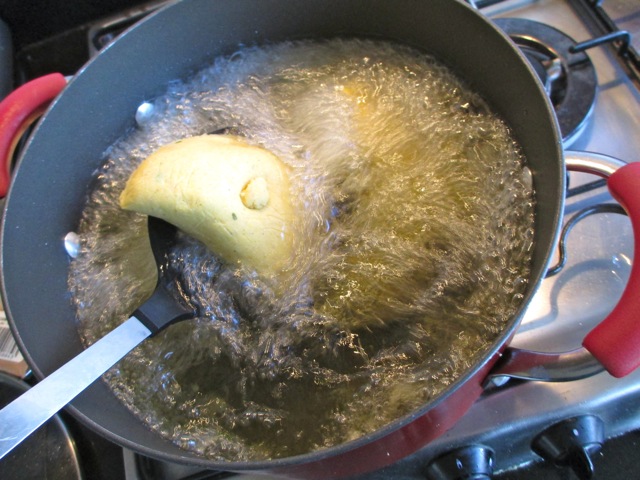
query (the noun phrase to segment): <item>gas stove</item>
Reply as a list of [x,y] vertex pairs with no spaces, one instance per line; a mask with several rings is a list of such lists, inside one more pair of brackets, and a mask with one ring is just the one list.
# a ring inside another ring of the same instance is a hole
[[[399,479],[478,479],[579,478],[613,479],[638,476],[640,468],[635,461],[640,434],[640,370],[618,380],[603,372],[580,380],[554,383],[513,380],[488,390],[450,431],[409,457],[383,470],[355,477],[351,480]],[[636,161],[640,143],[640,4],[631,0],[476,0],[473,4],[511,36],[529,58],[555,105],[566,150],[596,152],[630,162]],[[584,336],[611,311],[627,282],[633,255],[633,237],[629,220],[614,203],[603,182],[591,176],[573,172],[569,174],[562,252],[533,300],[511,344],[516,348],[549,352],[569,351],[579,346]],[[41,39],[25,33],[17,36],[25,40],[13,57],[17,83],[54,69],[69,75],[122,30],[164,2],[128,4],[114,12],[105,10],[98,20],[80,17],[77,23]],[[127,450],[119,452],[123,479],[231,478],[249,480],[252,476],[206,471],[158,462]],[[10,8],[0,8],[10,28],[21,28],[8,17],[21,17]]]

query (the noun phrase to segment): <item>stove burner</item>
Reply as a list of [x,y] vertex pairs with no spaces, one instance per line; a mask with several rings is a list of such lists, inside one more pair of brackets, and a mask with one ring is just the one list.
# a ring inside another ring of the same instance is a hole
[[548,25],[529,20],[514,18],[501,18],[493,20],[517,44],[540,78],[555,109],[565,146],[569,145],[580,133],[593,108],[597,87],[597,78],[592,62],[586,53],[572,51],[577,44],[571,37]]

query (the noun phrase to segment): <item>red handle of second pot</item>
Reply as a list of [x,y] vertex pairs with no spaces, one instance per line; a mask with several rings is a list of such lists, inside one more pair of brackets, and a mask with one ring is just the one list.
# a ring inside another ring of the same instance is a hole
[[634,257],[629,280],[617,305],[609,315],[584,338],[583,345],[606,369],[613,377],[621,377],[628,374],[640,365],[640,163],[631,163],[615,171],[608,179],[608,187],[612,195],[623,207],[627,212],[631,220],[634,236]]
[[10,165],[16,145],[25,130],[43,113],[54,98],[63,90],[66,85],[65,77],[57,72],[33,80],[21,86],[6,97],[0,104],[0,198],[6,196],[10,181]]

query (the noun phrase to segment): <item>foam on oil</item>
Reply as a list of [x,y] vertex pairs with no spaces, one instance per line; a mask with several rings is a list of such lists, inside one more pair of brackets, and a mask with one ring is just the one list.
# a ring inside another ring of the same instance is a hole
[[336,40],[323,43],[300,42],[244,49],[215,63],[189,80],[170,85],[166,94],[155,100],[151,121],[128,133],[108,151],[83,214],[80,229],[81,253],[71,266],[69,282],[84,339],[89,344],[125,319],[153,289],[156,277],[143,216],[120,210],[117,200],[128,176],[147,155],[168,142],[229,127],[248,141],[271,150],[292,168],[292,192],[300,213],[296,229],[296,256],[279,278],[261,278],[248,270],[227,267],[197,242],[185,237],[173,253],[172,266],[180,271],[182,288],[203,313],[198,319],[175,325],[142,344],[105,376],[114,391],[148,426],[181,446],[218,461],[261,460],[305,453],[360,437],[409,412],[438,395],[476,361],[500,333],[519,306],[528,278],[533,232],[533,194],[529,172],[507,127],[485,106],[482,100],[434,59],[406,47],[375,41]]

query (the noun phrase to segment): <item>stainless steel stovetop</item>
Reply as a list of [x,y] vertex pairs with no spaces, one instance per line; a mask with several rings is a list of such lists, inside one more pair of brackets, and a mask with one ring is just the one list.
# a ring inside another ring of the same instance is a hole
[[[605,372],[582,380],[560,383],[510,381],[506,385],[486,392],[450,431],[412,456],[378,472],[360,476],[358,480],[394,479],[463,478],[450,475],[439,476],[428,468],[434,459],[470,446],[479,451],[484,448],[493,452],[492,469],[496,478],[525,478],[526,466],[544,461],[531,448],[532,440],[548,427],[565,420],[586,415],[601,420],[604,426],[603,440],[609,440],[640,429],[640,370],[622,379],[615,379]],[[580,345],[583,337],[612,309],[622,292],[629,274],[633,252],[632,231],[628,217],[613,213],[602,213],[585,218],[572,229],[567,238],[567,263],[558,274],[545,280],[535,297],[512,343],[514,347],[551,352],[570,350]],[[608,44],[587,50],[597,75],[597,95],[590,115],[566,149],[601,153],[629,162],[640,161],[640,81],[631,79]],[[591,3],[593,0],[478,0],[477,5],[490,4],[480,10],[492,19],[507,18],[523,18],[540,22],[560,30],[577,42],[583,42],[597,35],[577,12],[576,5]],[[147,460],[124,450],[125,475],[127,479],[177,479],[195,475],[199,478],[222,478],[213,473],[208,477],[194,469],[173,465],[153,463],[151,471]],[[633,35],[636,24],[640,28],[640,3],[635,0],[603,0],[610,14]],[[565,214],[567,220],[585,208],[606,202],[613,202],[605,187],[601,186],[567,198]],[[570,188],[589,184],[595,179],[584,174],[570,173]],[[558,469],[558,478],[571,478],[572,472]],[[250,480],[250,475],[236,475],[234,480]],[[464,458],[453,456],[464,470]],[[152,473],[145,475],[141,463]],[[640,41],[640,30],[632,43]]]

